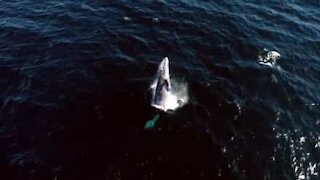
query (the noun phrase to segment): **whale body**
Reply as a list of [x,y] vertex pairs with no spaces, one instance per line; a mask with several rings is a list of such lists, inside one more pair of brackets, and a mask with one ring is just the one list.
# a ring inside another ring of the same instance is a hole
[[167,103],[169,100],[171,93],[170,95],[171,88],[172,90],[171,84],[169,70],[169,60],[166,56],[159,65],[154,84],[155,84],[152,95],[151,106],[152,106],[163,111],[167,111],[168,110]]
[[271,66],[275,65],[278,59],[280,59],[280,53],[276,51],[269,51],[266,49],[263,50],[263,51],[258,57],[259,64]]

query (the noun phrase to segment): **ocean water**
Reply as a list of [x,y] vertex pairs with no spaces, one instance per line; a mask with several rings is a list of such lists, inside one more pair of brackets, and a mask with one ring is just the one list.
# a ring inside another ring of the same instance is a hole
[[[282,1],[248,1],[244,0],[222,1],[165,0],[69,1],[9,0],[0,3],[0,179],[213,179],[320,179],[320,95],[319,91],[320,71],[320,2],[307,0],[299,1],[288,0]],[[160,62],[165,55],[169,58],[171,76],[177,81],[188,82],[189,104],[173,112],[162,114],[153,129],[144,129],[144,124],[158,113],[150,106],[150,93],[148,89]],[[277,51],[282,55],[276,67],[261,66],[257,62],[259,51],[264,48]]]

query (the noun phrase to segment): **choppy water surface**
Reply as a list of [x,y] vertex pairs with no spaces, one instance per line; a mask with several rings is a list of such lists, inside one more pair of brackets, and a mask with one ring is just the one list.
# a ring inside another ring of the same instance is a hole
[[[320,96],[319,92],[320,66],[320,4],[316,1],[210,1],[174,0],[124,1],[52,1],[46,2],[34,0],[16,1],[12,0],[0,3],[0,172],[1,179],[217,179],[320,179]],[[144,130],[144,123],[156,114],[149,104],[151,98],[148,90],[160,61],[165,56],[169,56],[171,77],[189,83],[189,103],[177,111],[161,115],[154,129]],[[257,64],[258,51],[264,48],[280,51],[281,57],[276,68],[271,68]]]

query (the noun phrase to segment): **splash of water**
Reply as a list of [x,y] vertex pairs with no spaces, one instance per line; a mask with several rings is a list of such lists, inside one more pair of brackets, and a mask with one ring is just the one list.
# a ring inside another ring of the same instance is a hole
[[[188,103],[189,99],[188,90],[188,86],[187,82],[181,79],[173,78],[171,78],[171,84],[172,88],[165,101],[162,107],[152,104],[151,102],[151,105],[158,109],[160,109],[166,112],[167,111],[169,110],[173,111],[183,106]],[[151,84],[150,88],[153,96],[155,93],[157,82],[157,80],[156,80]]]

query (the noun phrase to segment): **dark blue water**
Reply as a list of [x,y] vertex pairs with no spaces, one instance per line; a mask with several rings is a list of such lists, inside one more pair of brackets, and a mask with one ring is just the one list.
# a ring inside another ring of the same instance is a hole
[[[225,2],[220,1],[165,0],[130,1],[69,1],[9,0],[0,3],[0,179],[291,179],[320,179],[320,94],[318,89],[320,81],[320,3],[316,1],[251,1],[239,0]],[[150,98],[149,87],[158,65],[164,56],[169,56],[171,76],[188,82],[190,99],[189,104],[174,112],[161,115],[154,129],[144,130],[144,123],[157,113],[149,106]],[[277,67],[271,68],[257,64],[258,52],[264,48],[275,50],[282,54]]]

